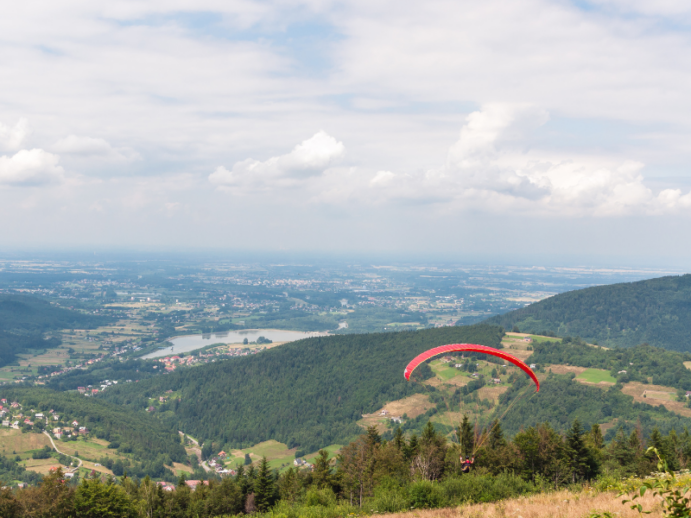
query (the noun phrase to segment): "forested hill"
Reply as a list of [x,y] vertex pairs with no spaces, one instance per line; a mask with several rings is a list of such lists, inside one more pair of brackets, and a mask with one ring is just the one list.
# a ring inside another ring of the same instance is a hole
[[16,354],[24,352],[28,349],[44,349],[57,346],[61,342],[56,338],[46,338],[44,334],[51,331],[69,328],[91,329],[103,325],[109,321],[108,317],[92,315],[57,307],[44,300],[31,296],[7,294],[0,294],[0,366],[10,363],[16,359]]
[[274,439],[308,451],[344,441],[362,431],[356,424],[363,414],[377,410],[386,403],[425,390],[419,383],[406,382],[403,375],[404,367],[414,356],[431,347],[450,343],[469,342],[499,347],[503,333],[499,326],[482,325],[441,328],[410,332],[331,336],[306,339],[281,346],[257,355],[210,364],[131,384],[109,388],[102,397],[143,412],[148,403],[148,398],[162,395],[168,390],[175,391],[169,410],[159,414],[170,426],[190,434],[201,441],[211,439],[226,447],[245,447],[265,440]]
[[672,276],[636,282],[594,287],[563,293],[506,314],[490,318],[487,322],[500,325],[509,330],[517,326],[521,332],[554,333],[558,336],[580,336],[588,341],[609,347],[617,346],[628,347],[646,342],[655,346],[678,351],[691,351],[691,274],[680,276]]

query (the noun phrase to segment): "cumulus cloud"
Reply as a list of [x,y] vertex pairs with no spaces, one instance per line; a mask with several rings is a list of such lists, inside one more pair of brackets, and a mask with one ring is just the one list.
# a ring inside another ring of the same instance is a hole
[[345,148],[343,144],[323,131],[319,131],[315,135],[299,144],[289,153],[261,161],[249,159],[238,162],[229,170],[222,166],[217,168],[209,177],[209,181],[223,189],[233,190],[252,189],[259,189],[264,190],[282,187],[296,187],[304,184],[309,180],[323,174],[327,169],[344,156]]
[[33,149],[29,150],[22,150],[11,156],[0,156],[0,185],[17,186],[34,186],[59,182],[63,180],[64,176],[64,170],[58,163],[60,157],[40,149]]
[[26,119],[20,118],[14,126],[10,127],[0,123],[0,147],[7,150],[15,150],[20,148],[26,138],[31,132]]
[[116,149],[104,139],[98,138],[79,136],[73,134],[57,141],[52,147],[54,151],[61,154],[70,155],[87,158],[96,158],[120,160],[132,160],[138,158],[138,154],[127,148],[122,148]]
[[[459,206],[498,212],[517,211],[541,214],[612,216],[640,213],[658,214],[691,207],[691,193],[685,195],[678,189],[668,189],[656,194],[644,183],[642,163],[629,160],[618,162],[605,157],[567,156],[536,150],[525,151],[531,131],[550,120],[546,110],[527,104],[488,104],[470,114],[461,130],[459,140],[451,146],[446,161],[442,166],[416,174],[381,171],[360,182],[360,198],[396,200],[427,203],[447,203],[460,202]],[[322,192],[329,196],[321,198],[333,202],[339,191],[331,185]],[[340,192],[349,200],[354,197],[352,177],[348,187]]]

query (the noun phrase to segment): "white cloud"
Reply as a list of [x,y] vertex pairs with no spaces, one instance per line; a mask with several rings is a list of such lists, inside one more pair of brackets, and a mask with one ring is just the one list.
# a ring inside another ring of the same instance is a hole
[[59,157],[40,149],[33,149],[29,150],[22,150],[11,156],[0,156],[0,185],[17,186],[34,186],[59,182],[63,180],[64,176],[64,171],[62,167],[58,165]]
[[126,148],[116,149],[104,139],[71,135],[59,140],[51,147],[54,151],[61,154],[72,155],[87,158],[99,158],[117,160],[132,160],[138,158],[137,154],[131,150]]
[[345,155],[345,146],[322,130],[315,135],[299,144],[289,153],[261,161],[247,159],[236,163],[230,171],[221,165],[209,177],[210,182],[222,188],[231,190],[254,189],[269,189],[301,186],[310,179],[320,175]]
[[550,120],[547,111],[533,105],[492,103],[468,115],[457,142],[451,146],[445,163],[440,167],[418,172],[395,173],[388,170],[379,171],[372,175],[363,170],[356,172],[335,170],[314,182],[310,187],[318,192],[311,199],[323,203],[349,203],[355,200],[366,203],[399,202],[433,204],[458,209],[511,215],[524,214],[574,217],[587,216],[621,216],[635,214],[661,214],[691,208],[691,193],[685,195],[678,189],[667,189],[656,195],[645,184],[641,172],[644,165],[638,161],[613,159],[605,156],[571,155],[534,149],[529,146],[533,130]]
[[12,127],[10,127],[0,123],[0,147],[7,150],[15,150],[21,147],[25,139],[31,132],[26,119],[22,118]]

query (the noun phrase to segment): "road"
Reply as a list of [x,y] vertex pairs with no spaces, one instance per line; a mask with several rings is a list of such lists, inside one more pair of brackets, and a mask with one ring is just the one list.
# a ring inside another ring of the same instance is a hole
[[206,461],[202,461],[201,454],[201,449],[199,445],[198,441],[180,431],[179,430],[179,434],[187,439],[196,445],[196,448],[189,448],[189,450],[193,451],[198,458],[200,464],[205,471],[208,472],[212,471],[212,468],[209,467]]
[[64,453],[59,450],[55,444],[52,438],[48,432],[44,431],[43,433],[48,437],[54,449],[59,453],[67,456],[78,461],[78,465],[77,468],[73,468],[68,470],[69,472],[73,472],[77,470],[77,469],[83,465],[82,460],[77,457],[72,456]]

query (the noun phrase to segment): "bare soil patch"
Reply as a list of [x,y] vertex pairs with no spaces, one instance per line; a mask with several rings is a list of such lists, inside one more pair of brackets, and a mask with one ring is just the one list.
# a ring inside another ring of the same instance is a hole
[[[643,384],[639,382],[631,382],[624,385],[622,389],[622,393],[633,396],[636,402],[644,403],[654,406],[663,405],[669,410],[683,416],[691,417],[691,409],[686,407],[684,402],[680,402],[673,400],[676,396],[676,390],[670,387],[647,384]],[[660,393],[670,394],[670,399],[660,399],[663,395]]]

